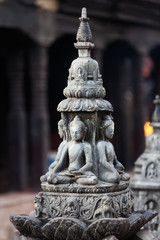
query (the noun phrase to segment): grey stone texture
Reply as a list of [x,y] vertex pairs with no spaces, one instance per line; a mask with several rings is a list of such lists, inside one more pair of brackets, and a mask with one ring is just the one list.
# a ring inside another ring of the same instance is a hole
[[41,218],[37,219],[37,218],[25,215],[13,215],[9,217],[11,221],[24,239],[35,239],[39,240],[40,239],[44,240],[48,239],[53,240],[57,239],[62,240],[66,240],[66,239],[70,240],[74,239],[75,240],[90,240],[95,239],[99,240],[107,238],[113,236],[118,239],[122,240],[129,239],[131,240],[144,224],[153,218],[157,214],[152,212],[154,211],[148,210],[149,211],[137,212],[133,213],[127,218],[101,218],[96,221],[90,222],[92,223],[82,221],[74,217],[60,217],[44,219]]

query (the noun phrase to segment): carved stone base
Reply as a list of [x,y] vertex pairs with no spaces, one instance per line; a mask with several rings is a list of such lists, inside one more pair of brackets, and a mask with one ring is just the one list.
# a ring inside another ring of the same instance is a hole
[[81,220],[86,222],[108,217],[128,217],[133,211],[133,198],[132,193],[129,187],[127,182],[122,182],[119,184],[112,184],[100,183],[95,186],[89,186],[85,187],[77,184],[67,185],[68,184],[60,185],[50,185],[46,183],[42,185],[43,190],[49,190],[46,192],[40,192],[35,198],[35,216],[38,217],[44,218],[67,217],[74,217]]
[[11,215],[10,218],[11,221],[14,225],[17,230],[25,237],[20,239],[46,240],[56,240],[54,239],[61,240],[91,240],[114,239],[125,240],[129,239],[137,233],[143,225],[152,219],[156,214],[156,213],[150,210],[144,212],[137,212],[133,213],[130,217],[126,218],[103,218],[92,222],[92,223],[88,224],[75,218],[70,218],[58,217],[54,219],[46,219],[46,220],[39,218],[38,219],[30,216],[24,215]]

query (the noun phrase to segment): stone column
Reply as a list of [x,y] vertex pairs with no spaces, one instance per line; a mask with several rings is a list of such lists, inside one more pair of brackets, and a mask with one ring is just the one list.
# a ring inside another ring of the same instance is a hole
[[24,98],[24,53],[21,47],[13,49],[15,50],[10,50],[8,63],[7,64],[7,73],[9,81],[9,104],[8,127],[8,147],[9,167],[9,171],[10,185],[12,190],[21,190],[26,188],[27,184],[27,151],[26,144],[27,146],[26,125],[26,116]]
[[47,169],[47,164],[48,142],[48,121],[47,98],[47,49],[44,47],[33,45],[30,50],[29,60],[29,64],[31,83],[31,122],[30,120],[31,126],[31,182],[31,186],[34,188],[38,188],[40,185],[40,177]]

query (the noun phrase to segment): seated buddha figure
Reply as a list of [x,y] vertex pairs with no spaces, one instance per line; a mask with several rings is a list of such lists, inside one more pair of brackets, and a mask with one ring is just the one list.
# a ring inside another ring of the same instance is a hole
[[113,137],[114,133],[114,123],[109,115],[108,114],[102,122],[100,128],[101,132],[102,140],[98,141],[97,145],[98,157],[98,159],[99,179],[105,182],[112,183],[119,183],[121,179],[122,180],[127,182],[130,178],[129,174],[125,173],[123,165],[118,161],[112,144],[109,140]]
[[71,137],[71,141],[68,142],[63,149],[63,151],[59,160],[57,164],[53,169],[50,175],[48,176],[47,181],[50,183],[56,184],[67,183],[77,182],[78,184],[87,185],[92,185],[97,184],[98,180],[96,176],[92,171],[93,164],[92,153],[91,145],[87,142],[84,141],[85,136],[87,129],[85,125],[80,119],[77,115],[73,120],[74,121],[70,122],[69,127]]
[[61,155],[63,151],[64,146],[67,144],[66,135],[66,124],[65,120],[61,119],[58,123],[58,131],[60,138],[63,138],[63,140],[60,144],[58,148],[58,149],[55,161],[49,166],[49,170],[46,174],[41,176],[40,180],[42,181],[40,182],[44,182],[48,180],[47,179],[52,171],[59,161]]

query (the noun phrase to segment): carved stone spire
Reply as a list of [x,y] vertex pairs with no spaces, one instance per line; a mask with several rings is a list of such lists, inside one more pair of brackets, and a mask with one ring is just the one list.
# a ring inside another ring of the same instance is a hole
[[152,116],[152,120],[151,127],[152,125],[154,129],[158,127],[160,128],[160,99],[159,95],[156,95],[155,100],[153,102],[155,105],[155,109]]
[[92,40],[92,35],[89,24],[88,23],[89,18],[87,16],[87,12],[86,8],[82,8],[81,17],[79,18],[80,20],[80,25],[77,33],[77,37],[76,38],[78,42],[91,42]]
[[69,70],[68,82],[68,86],[64,90],[64,95],[68,98],[59,103],[58,107],[58,111],[63,112],[67,112],[65,111],[71,112],[85,111],[89,112],[96,111],[107,111],[112,112],[113,110],[112,105],[107,101],[102,99],[107,95],[103,86],[103,82],[102,77],[99,70],[99,66],[96,60],[92,59],[90,55],[90,50],[95,46],[92,42],[92,36],[90,28],[88,22],[89,18],[87,16],[87,12],[86,8],[82,8],[82,11],[80,19],[80,25],[78,29],[77,36],[77,41],[74,45],[78,50],[78,58],[73,61]]
[[88,21],[89,21],[89,18],[87,16],[87,10],[86,8],[82,8],[81,17],[79,19],[80,21],[80,25],[78,29],[76,38],[77,42],[77,43],[74,44],[75,48],[79,49],[78,50],[79,57],[90,57],[90,49],[93,49],[94,47],[94,43],[92,43],[92,35]]

